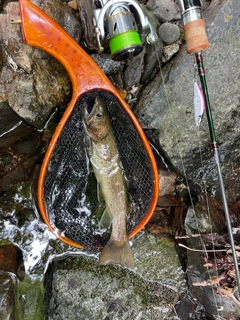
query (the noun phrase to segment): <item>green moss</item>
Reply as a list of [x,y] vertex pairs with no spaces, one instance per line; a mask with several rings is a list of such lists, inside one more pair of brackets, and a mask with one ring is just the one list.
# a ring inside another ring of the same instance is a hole
[[32,280],[29,276],[25,276],[24,280],[18,283],[17,288],[17,301],[16,320],[44,320],[44,307],[43,303],[44,295],[44,290],[42,282],[40,279]]
[[186,38],[185,40],[185,35],[183,31],[181,31],[180,34],[180,40],[184,42],[185,42]]

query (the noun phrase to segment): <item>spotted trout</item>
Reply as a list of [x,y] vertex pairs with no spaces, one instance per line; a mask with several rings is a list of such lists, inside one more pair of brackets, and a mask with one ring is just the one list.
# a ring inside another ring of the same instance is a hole
[[97,96],[92,106],[83,107],[82,116],[85,130],[89,140],[89,157],[98,183],[99,183],[106,205],[106,209],[112,221],[110,239],[104,247],[99,257],[99,264],[117,263],[130,268],[134,268],[135,266],[133,255],[129,243],[126,231],[127,199],[127,193],[125,181],[117,147],[113,131],[107,110],[100,96]]

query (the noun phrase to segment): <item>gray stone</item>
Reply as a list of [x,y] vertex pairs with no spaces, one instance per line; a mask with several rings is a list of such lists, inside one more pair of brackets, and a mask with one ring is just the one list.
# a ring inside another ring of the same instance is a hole
[[83,27],[84,36],[87,46],[91,49],[97,50],[98,49],[96,41],[96,39],[94,31],[93,14],[93,10],[97,9],[96,8],[96,7],[93,0],[86,1],[84,0],[77,0],[78,7],[80,20]]
[[[0,67],[1,84],[0,93],[1,102],[7,103],[19,116],[30,124],[38,128],[42,128],[51,111],[57,106],[62,105],[66,105],[70,98],[71,88],[71,84],[66,71],[59,62],[45,52],[24,44],[19,25],[8,23],[11,19],[15,20],[19,19],[19,4],[12,2],[7,5],[6,9],[6,13],[0,14],[0,37],[2,42],[1,51],[2,63]],[[59,3],[56,8],[56,0],[44,2],[43,7],[46,9],[47,13],[59,22],[65,30],[79,41],[81,37],[81,30],[79,21],[73,14],[71,9]],[[39,1],[36,2],[39,6]]]
[[165,63],[170,60],[173,56],[179,52],[181,44],[182,44],[181,40],[180,40],[176,42],[171,45],[164,46],[164,48],[162,57],[161,61],[164,63]]
[[[193,249],[201,248],[202,248],[201,237],[191,237],[190,233],[190,239],[187,240],[187,245],[194,250],[193,251],[187,250],[187,272],[190,294],[194,299],[203,305],[207,312],[213,315],[217,318],[228,319],[239,319],[240,313],[240,303],[235,296],[235,290],[221,285],[221,282],[229,272],[227,265],[221,267],[220,264],[225,262],[224,257],[225,253],[221,253],[215,252],[214,261],[218,261],[216,267],[218,272],[211,267],[211,262],[207,267],[208,259],[211,259],[206,251],[199,252]],[[209,234],[210,240],[213,234]],[[225,260],[228,261],[229,257]]]
[[63,260],[55,258],[48,268],[45,280],[47,311],[47,315],[46,319],[89,319],[93,320],[104,319],[139,319],[145,320],[165,318],[172,313],[172,309],[177,301],[180,294],[184,291],[185,285],[184,277],[174,243],[170,240],[166,238],[158,239],[151,235],[140,233],[133,241],[133,251],[136,262],[136,271],[121,267],[117,265],[99,266],[96,258],[82,255],[76,256],[71,256]]
[[16,302],[15,293],[16,278],[14,274],[9,272],[5,272],[1,270],[0,271],[0,297],[1,302],[0,307],[0,319],[7,320],[11,320],[15,319],[15,306]]
[[170,23],[166,22],[161,25],[158,31],[158,35],[160,36],[164,43],[168,44],[169,45],[174,43],[179,39],[180,35],[180,31],[179,27],[175,24]]
[[147,8],[154,13],[154,14],[158,20],[162,22],[175,20],[179,20],[180,18],[180,10],[178,6],[174,0],[149,0],[147,3]]
[[136,56],[131,58],[127,60],[125,70],[123,76],[124,86],[127,90],[131,91],[133,87],[134,87],[138,88],[137,91],[138,93],[139,89],[139,84],[141,79],[144,66],[144,60],[146,49],[144,45],[144,48],[142,52]]
[[163,44],[161,39],[159,37],[154,45],[148,45],[146,46],[146,50],[145,63],[143,73],[141,79],[141,83],[144,83],[151,80],[152,78],[156,73],[159,66],[160,58],[162,56],[163,50]]
[[92,54],[91,57],[98,65],[106,75],[111,76],[109,75],[114,74],[122,71],[123,68],[121,62],[112,60],[110,56],[110,55],[109,55],[105,53],[100,55],[98,54]]

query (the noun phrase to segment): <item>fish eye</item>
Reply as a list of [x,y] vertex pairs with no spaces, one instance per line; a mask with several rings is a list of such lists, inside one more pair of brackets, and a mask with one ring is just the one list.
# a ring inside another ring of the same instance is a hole
[[102,112],[98,112],[96,115],[97,118],[101,118],[103,115],[103,113]]

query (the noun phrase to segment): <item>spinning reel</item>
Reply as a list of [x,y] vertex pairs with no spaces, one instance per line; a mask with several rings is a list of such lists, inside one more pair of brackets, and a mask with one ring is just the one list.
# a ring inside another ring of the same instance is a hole
[[136,56],[141,52],[143,47],[139,33],[144,31],[148,32],[146,39],[147,43],[151,44],[155,43],[157,39],[157,35],[154,29],[143,12],[139,4],[134,0],[129,0],[125,1],[121,0],[99,0],[94,2],[98,8],[93,11],[95,30],[99,54],[104,51],[103,44],[104,40],[108,41],[111,53],[112,59],[117,60],[125,60],[132,56]]

